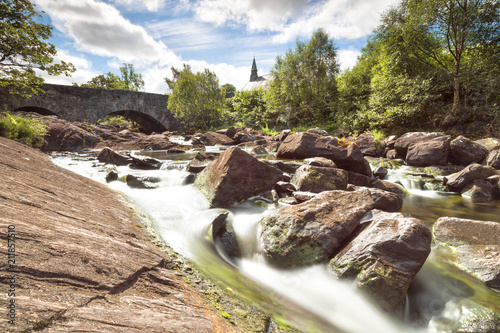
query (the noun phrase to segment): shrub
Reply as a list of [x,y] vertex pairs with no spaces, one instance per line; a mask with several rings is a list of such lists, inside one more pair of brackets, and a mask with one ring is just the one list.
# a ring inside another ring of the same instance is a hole
[[0,135],[9,139],[27,143],[33,147],[41,147],[44,142],[44,136],[47,136],[48,128],[47,121],[40,120],[26,116],[15,115],[5,111],[0,117]]
[[113,116],[109,115],[104,117],[98,121],[98,124],[103,125],[109,125],[119,127],[136,128],[140,128],[139,124],[120,115],[117,115]]

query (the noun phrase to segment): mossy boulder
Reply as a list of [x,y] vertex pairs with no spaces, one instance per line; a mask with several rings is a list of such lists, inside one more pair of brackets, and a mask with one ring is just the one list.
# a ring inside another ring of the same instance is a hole
[[355,285],[369,295],[384,309],[391,312],[397,311],[404,302],[407,291],[413,279],[424,263],[430,252],[431,238],[431,233],[423,222],[415,218],[407,217],[400,213],[380,214],[374,214],[372,219],[361,224],[354,233],[356,237],[345,246],[330,262],[330,267],[335,276],[344,279],[352,279]]
[[337,190],[345,190],[347,185],[348,177],[347,171],[332,167],[325,167],[308,165],[304,165],[297,170],[291,179],[291,183],[295,186],[298,191],[307,191],[317,193],[324,191]]
[[272,213],[261,220],[260,224],[262,228],[261,237],[265,254],[270,263],[275,266],[288,268],[322,262],[331,258],[340,247],[343,241],[348,238],[358,225],[365,214],[376,208],[395,211],[401,210],[402,200],[394,194],[374,189],[362,188],[355,191],[327,191],[319,194],[307,201],[297,205],[285,207]]
[[449,217],[443,217],[438,219],[434,227],[434,235],[437,244],[451,248],[458,267],[467,271],[486,283],[490,287],[500,289],[500,247],[500,223],[496,222],[474,220]]

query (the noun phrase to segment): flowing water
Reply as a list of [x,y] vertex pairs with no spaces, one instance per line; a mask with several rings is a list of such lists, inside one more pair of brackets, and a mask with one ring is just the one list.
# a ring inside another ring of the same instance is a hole
[[[119,181],[108,183],[110,187],[125,194],[134,199],[139,207],[150,216],[158,233],[176,251],[195,261],[202,270],[218,279],[223,285],[277,318],[287,322],[305,332],[344,332],[349,333],[384,332],[451,332],[464,310],[460,306],[462,300],[466,298],[483,305],[495,308],[500,313],[500,293],[490,289],[477,279],[455,268],[448,260],[449,254],[446,250],[434,246],[430,256],[414,281],[409,291],[403,320],[392,318],[381,312],[369,301],[346,284],[333,278],[322,265],[292,270],[279,270],[267,265],[263,258],[258,237],[258,221],[276,207],[257,204],[253,199],[229,208],[228,220],[233,226],[242,254],[239,260],[229,259],[211,237],[211,222],[222,210],[208,208],[208,203],[201,193],[192,185],[185,185],[187,163],[194,157],[195,153],[174,155],[161,152],[136,152],[164,160],[162,170],[149,171],[137,170],[125,166],[117,167],[119,175],[155,176],[161,180],[157,189],[134,189]],[[429,227],[441,216],[452,216],[500,222],[500,202],[476,202],[435,190],[429,190],[424,180],[411,175],[410,170],[404,167],[397,170],[390,170],[389,180],[403,183],[410,191],[410,196],[405,199],[403,211],[423,220]],[[57,164],[105,184],[105,168],[92,157],[82,155],[53,157]],[[208,147],[207,151],[218,151],[219,147]]]

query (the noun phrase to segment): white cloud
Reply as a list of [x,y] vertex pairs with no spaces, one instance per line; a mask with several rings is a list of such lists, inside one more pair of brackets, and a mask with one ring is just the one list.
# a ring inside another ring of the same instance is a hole
[[173,55],[163,43],[154,40],[143,27],[133,24],[121,15],[117,9],[110,5],[92,0],[81,0],[77,1],[63,0],[58,1],[46,0],[35,0],[49,14],[56,28],[72,38],[75,42],[79,50],[101,56],[114,57],[127,62],[141,62],[146,63],[155,61],[160,58],[169,57]]
[[162,0],[113,0],[114,2],[115,3],[121,5],[125,5],[131,9],[135,9],[136,10],[143,7],[147,9],[148,11],[153,12],[157,12],[163,5],[164,1]]
[[341,71],[343,71],[350,68],[353,68],[356,63],[358,57],[362,54],[360,51],[354,49],[354,48],[351,48],[347,49],[343,49],[338,51],[337,53]]
[[45,72],[38,71],[38,74],[42,76],[46,81],[55,84],[67,85],[71,85],[74,83],[82,84],[87,82],[96,76],[100,74],[95,72],[91,70],[92,66],[92,62],[85,58],[73,56],[67,52],[63,50],[59,50],[57,54],[54,58],[53,63],[59,63],[62,61],[69,62],[73,64],[77,70],[69,76],[63,74],[58,76],[50,76]]

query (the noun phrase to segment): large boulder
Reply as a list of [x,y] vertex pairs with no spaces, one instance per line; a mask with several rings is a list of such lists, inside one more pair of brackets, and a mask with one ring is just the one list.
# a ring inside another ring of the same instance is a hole
[[227,135],[215,132],[209,132],[202,134],[198,139],[206,145],[212,146],[217,145],[232,145],[236,142],[235,141]]
[[500,170],[500,149],[496,150],[494,150],[490,151],[486,159],[486,165],[491,166],[498,170]]
[[461,196],[464,197],[479,200],[483,200],[488,201],[493,199],[494,195],[494,188],[492,184],[488,180],[476,179],[464,187],[461,192]]
[[302,266],[320,262],[330,259],[340,247],[342,243],[356,228],[365,214],[374,209],[381,209],[395,211],[401,210],[402,200],[391,192],[381,195],[380,191],[364,188],[353,191],[328,191],[320,193],[309,200],[300,204],[280,209],[263,218],[260,222],[262,229],[261,237],[266,256],[270,263],[279,267],[289,267]]
[[395,183],[383,180],[376,180],[372,183],[372,187],[393,193],[399,196],[403,199],[409,195],[409,191],[407,189],[400,185]]
[[237,147],[231,147],[220,155],[217,159],[213,161],[202,171],[197,175],[194,185],[201,190],[209,202],[210,207],[226,207],[238,202],[272,189],[277,182],[283,179],[283,173],[278,169],[258,160],[246,152]]
[[434,165],[444,165],[446,164],[450,148],[450,136],[440,136],[421,142],[412,143],[408,147],[406,158],[406,164],[413,166],[424,167]]
[[306,191],[318,193],[320,192],[332,190],[345,190],[347,186],[348,176],[347,171],[332,167],[325,167],[308,165],[304,165],[297,170],[291,179],[291,183],[295,186],[298,191]]
[[282,142],[277,151],[277,158],[300,159],[304,159],[314,157],[324,157],[334,161],[339,168],[371,176],[371,170],[369,164],[364,158],[358,146],[353,143],[328,136],[320,136],[316,134],[303,132],[299,133],[291,133]]
[[422,143],[439,137],[448,136],[444,133],[440,132],[408,132],[395,140],[394,145],[394,149],[396,150],[397,154],[403,157],[406,157],[408,149],[411,144]]
[[132,165],[134,168],[146,170],[158,170],[162,167],[163,163],[163,162],[157,159],[151,157],[145,156],[141,156],[133,154],[129,155],[132,159]]
[[493,194],[494,198],[499,199],[500,199],[500,175],[493,175],[495,176],[491,176],[486,179],[492,186],[493,188]]
[[339,252],[330,262],[330,267],[335,275],[340,278],[353,279],[355,285],[375,299],[378,304],[388,311],[395,311],[404,303],[407,291],[413,279],[424,263],[430,252],[431,238],[431,232],[422,221],[411,217],[407,217],[400,213],[375,214],[373,219],[362,224],[358,228],[362,231]]
[[471,164],[465,168],[461,171],[453,174],[448,177],[443,177],[443,183],[450,191],[455,192],[461,192],[464,187],[468,184],[477,179],[485,179],[489,177],[497,174],[497,170],[490,166],[484,166],[477,164]]
[[460,165],[468,165],[474,163],[481,163],[485,159],[488,154],[488,150],[481,145],[463,136],[460,136],[451,141],[450,146],[450,152],[448,157],[449,161],[453,164]]
[[133,159],[128,156],[121,154],[118,153],[107,147],[103,149],[102,149],[98,155],[97,158],[100,162],[109,163],[119,166],[123,165],[127,165],[131,163]]
[[453,262],[460,268],[464,269],[486,283],[490,287],[500,289],[500,248],[500,223],[496,222],[474,220],[449,217],[443,217],[438,219],[434,227],[434,234],[436,242],[440,245],[453,248],[451,252],[455,259]]
[[356,137],[355,141],[360,150],[363,155],[368,156],[376,157],[378,155],[377,152],[377,144],[376,146],[374,135],[370,133],[363,133]]
[[96,146],[99,140],[99,138],[94,134],[82,128],[71,122],[60,119],[52,119],[49,124],[48,132],[44,139],[46,140],[41,150],[52,151],[75,151],[87,148],[92,148]]

